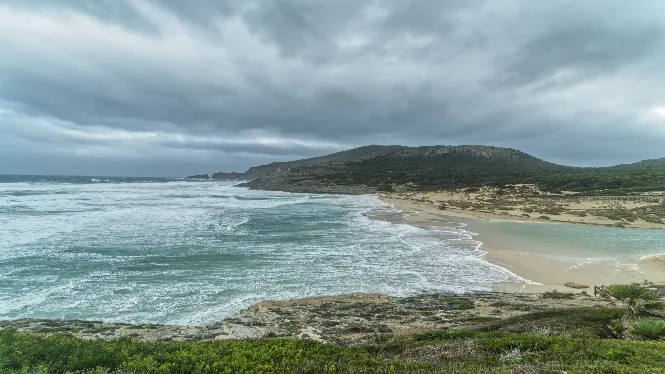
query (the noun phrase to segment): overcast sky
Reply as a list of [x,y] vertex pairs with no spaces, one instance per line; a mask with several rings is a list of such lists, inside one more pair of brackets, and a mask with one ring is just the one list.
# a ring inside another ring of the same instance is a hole
[[485,144],[516,148],[551,161],[575,165],[604,165],[665,156],[665,1],[615,0],[417,0],[293,0],[283,1],[215,0],[41,0],[3,0],[0,4],[0,173],[91,175],[179,176],[216,171],[241,171],[252,165],[319,155],[367,144],[433,145],[438,144]]

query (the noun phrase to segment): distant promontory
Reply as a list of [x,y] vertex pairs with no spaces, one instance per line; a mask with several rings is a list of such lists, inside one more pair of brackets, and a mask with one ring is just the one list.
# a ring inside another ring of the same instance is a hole
[[515,149],[480,145],[410,147],[394,145],[370,145],[319,157],[286,162],[277,162],[249,168],[245,173],[229,172],[218,172],[211,175],[194,175],[192,179],[234,180],[247,181],[241,185],[252,189],[273,190],[293,192],[353,194],[401,191],[433,191],[485,186],[498,187],[514,184],[533,184],[543,191],[555,192],[564,190],[578,193],[623,195],[652,191],[665,190],[665,158],[609,167],[571,167],[545,161]]

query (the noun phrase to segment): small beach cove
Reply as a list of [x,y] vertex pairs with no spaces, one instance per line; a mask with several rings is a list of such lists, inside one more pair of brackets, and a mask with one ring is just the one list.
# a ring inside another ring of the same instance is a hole
[[0,184],[0,302],[0,319],[9,320],[24,318],[97,320],[118,323],[146,323],[176,325],[198,325],[218,321],[263,300],[278,300],[358,293],[380,293],[395,296],[409,296],[422,292],[461,293],[492,290],[492,284],[508,279],[507,271],[480,258],[479,244],[463,228],[434,232],[403,223],[394,224],[368,218],[373,214],[394,214],[392,209],[372,195],[350,196],[257,191],[235,186],[236,182],[221,182],[78,177],[41,177],[37,180],[17,175]]
[[485,252],[483,259],[517,275],[508,281],[495,283],[493,287],[496,291],[511,292],[542,292],[555,289],[573,291],[564,285],[568,282],[576,282],[590,287],[582,290],[593,293],[593,287],[618,283],[641,282],[645,280],[662,283],[665,279],[665,233],[661,230],[635,229],[621,229],[612,227],[545,222],[533,222],[514,220],[474,217],[440,209],[429,202],[380,196],[382,200],[401,212],[405,222],[421,228],[435,230],[445,227],[462,227],[473,235],[473,239],[483,243],[479,250]]

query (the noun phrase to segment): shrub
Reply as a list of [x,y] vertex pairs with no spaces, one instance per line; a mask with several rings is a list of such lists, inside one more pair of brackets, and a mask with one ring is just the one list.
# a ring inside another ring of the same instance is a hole
[[622,319],[613,319],[608,325],[609,329],[611,330],[615,337],[619,338],[623,336],[625,332],[625,327],[621,320]]
[[627,304],[632,305],[641,300],[648,301],[656,301],[660,298],[655,291],[649,289],[638,283],[633,283],[631,284],[617,284],[608,286],[606,292],[608,296],[614,298]]
[[654,318],[640,318],[635,321],[632,327],[633,333],[638,336],[644,339],[653,340],[665,339],[665,321],[660,319]]
[[465,298],[454,298],[446,300],[449,304],[456,309],[463,310],[474,309],[474,304],[472,300]]
[[608,286],[601,295],[615,299],[623,303],[627,306],[627,315],[632,319],[638,314],[646,310],[653,310],[662,309],[665,305],[660,298],[656,291],[649,289],[638,283],[634,283],[630,284],[621,284]]
[[655,310],[662,309],[665,305],[660,298],[656,291],[649,289],[638,283],[627,284],[611,285],[601,292],[601,296],[612,298],[624,304],[626,308],[624,315],[621,320],[624,326],[623,331],[632,331],[631,322],[639,316],[643,314],[651,313]]
[[474,330],[486,332],[500,332],[533,333],[554,335],[565,334],[569,336],[581,336],[590,337],[613,338],[617,336],[617,332],[608,329],[608,325],[611,325],[612,321],[621,318],[623,310],[619,308],[607,308],[583,307],[578,308],[554,309],[539,311],[490,322],[476,326]]
[[[552,336],[499,332],[459,331],[455,330],[434,331],[412,337],[404,336],[391,340],[350,348],[304,340],[278,339],[258,339],[178,343],[138,342],[127,339],[108,341],[87,341],[64,335],[41,337],[16,332],[12,329],[1,329],[0,334],[0,373],[87,373],[91,374],[114,373],[275,373],[296,374],[389,373],[393,374],[452,373],[633,373],[664,373],[665,342],[630,341],[587,337],[570,337],[568,333]],[[622,311],[588,308],[573,311],[557,310],[538,312],[540,317],[582,314],[594,320],[598,317],[606,322]]]
[[97,368],[103,368],[110,372],[145,373],[293,373],[297,372],[326,373],[336,372],[331,368],[342,367],[348,372],[376,372],[382,364],[381,360],[373,359],[359,351],[306,340],[278,339],[256,339],[181,343],[171,342],[150,343],[133,341],[125,338],[112,341],[86,341],[65,335],[54,335],[42,337],[20,333],[12,329],[2,329],[0,333],[0,373],[27,372],[40,367],[46,368],[48,373],[89,372]]
[[575,299],[576,295],[572,292],[561,292],[555,289],[556,290],[545,292],[541,295],[541,298],[546,299]]

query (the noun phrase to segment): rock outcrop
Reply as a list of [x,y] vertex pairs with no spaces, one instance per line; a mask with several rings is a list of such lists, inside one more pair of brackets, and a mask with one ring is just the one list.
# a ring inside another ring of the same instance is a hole
[[589,286],[575,282],[566,282],[564,285],[564,286],[575,289],[585,289],[590,288]]
[[216,172],[218,173],[213,173],[211,177],[214,180],[247,180],[245,173],[229,172],[231,173],[221,172]]
[[378,294],[353,294],[278,301],[263,301],[218,322],[194,326],[143,324],[128,324],[90,321],[25,319],[10,321],[0,321],[0,328],[15,328],[20,331],[43,335],[55,333],[66,333],[85,339],[98,339],[111,340],[127,337],[141,341],[198,341],[216,339],[236,339],[269,337],[308,338],[331,343],[351,344],[376,341],[377,337],[388,337],[392,335],[406,335],[444,329],[470,329],[483,328],[478,322],[494,323],[498,319],[508,319],[534,312],[560,310],[564,308],[590,308],[611,306],[611,300],[579,294],[570,299],[559,300],[543,298],[538,294],[480,292],[461,295],[447,294],[421,294],[410,297],[401,298]]
[[202,174],[198,175],[189,176],[185,179],[190,179],[205,180],[210,179],[210,176],[207,174]]
[[256,190],[279,191],[298,193],[342,194],[348,195],[371,194],[377,192],[376,188],[363,185],[340,185],[333,182],[323,182],[317,179],[306,179],[297,181],[292,178],[276,176],[272,177],[259,178],[245,183],[239,184],[240,187],[245,187]]

